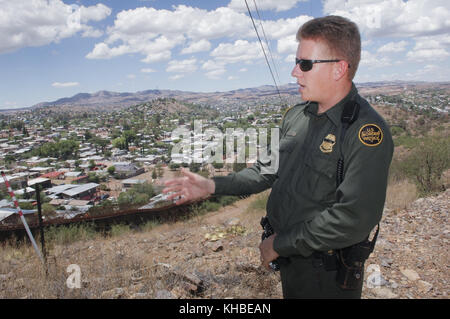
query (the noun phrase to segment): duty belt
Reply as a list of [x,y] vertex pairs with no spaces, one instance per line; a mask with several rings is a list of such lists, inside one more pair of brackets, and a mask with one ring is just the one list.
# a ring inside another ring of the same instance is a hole
[[313,266],[316,267],[324,267],[326,271],[332,271],[337,270],[338,264],[337,254],[335,250],[330,250],[326,252],[322,252],[316,251],[313,254]]

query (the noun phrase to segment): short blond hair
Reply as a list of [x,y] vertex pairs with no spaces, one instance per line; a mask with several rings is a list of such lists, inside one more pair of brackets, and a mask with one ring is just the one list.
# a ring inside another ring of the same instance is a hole
[[337,55],[334,58],[342,59],[348,62],[350,67],[348,71],[349,80],[353,80],[358,67],[361,55],[361,41],[359,29],[355,23],[346,18],[339,16],[326,16],[324,17],[312,19],[301,26],[297,33],[297,39],[300,43],[302,39],[309,39],[323,41],[328,47],[333,55]]

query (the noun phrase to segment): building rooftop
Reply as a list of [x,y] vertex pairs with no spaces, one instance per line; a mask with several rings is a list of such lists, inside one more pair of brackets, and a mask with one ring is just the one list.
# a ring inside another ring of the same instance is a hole
[[39,177],[37,178],[28,180],[28,186],[33,186],[33,185],[42,183],[50,181],[48,178],[45,178]]
[[99,184],[95,183],[86,183],[88,184],[81,185],[77,187],[73,188],[63,192],[64,195],[70,196],[72,197],[95,188],[99,186]]

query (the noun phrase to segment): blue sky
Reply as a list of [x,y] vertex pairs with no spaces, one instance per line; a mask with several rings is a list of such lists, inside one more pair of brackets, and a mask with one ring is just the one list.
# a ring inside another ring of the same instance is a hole
[[[92,93],[101,90],[132,92],[156,88],[208,92],[250,87],[273,83],[245,5],[245,0],[214,1],[210,0],[176,1],[148,0],[123,1],[119,0],[91,1],[45,0],[0,0],[0,109],[30,106],[43,101],[51,101],[83,92]],[[361,31],[363,44],[361,61],[355,82],[401,80],[450,81],[450,1],[444,0],[255,0],[260,12],[262,23],[267,36],[278,74],[277,81],[282,84],[294,82],[290,75],[296,48],[295,34],[300,25],[312,18],[330,14],[346,16],[357,23]],[[260,31],[260,21],[255,9],[253,0],[247,0]]]

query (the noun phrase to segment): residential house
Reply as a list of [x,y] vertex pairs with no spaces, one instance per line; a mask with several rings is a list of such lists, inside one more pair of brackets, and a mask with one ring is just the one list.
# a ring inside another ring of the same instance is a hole
[[112,164],[115,168],[115,173],[117,177],[122,179],[126,178],[129,178],[137,175],[145,173],[145,169],[129,162],[117,162]]
[[62,197],[66,199],[74,199],[89,200],[94,197],[97,192],[97,191],[99,184],[93,183],[86,183],[88,184],[80,185],[80,186],[69,189],[61,193]]

